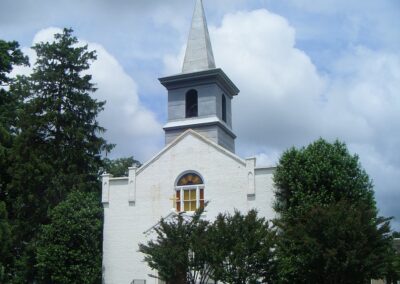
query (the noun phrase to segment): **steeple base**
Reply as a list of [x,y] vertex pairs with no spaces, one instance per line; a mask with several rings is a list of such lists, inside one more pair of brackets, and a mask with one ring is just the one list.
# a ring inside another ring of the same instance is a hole
[[224,125],[216,118],[215,119],[211,118],[201,119],[195,119],[192,124],[188,125],[187,120],[183,125],[179,125],[179,122],[169,123],[164,127],[165,135],[165,145],[169,144],[185,131],[188,129],[192,129],[193,130],[214,142],[225,148],[235,154],[235,139],[236,137],[231,130]]

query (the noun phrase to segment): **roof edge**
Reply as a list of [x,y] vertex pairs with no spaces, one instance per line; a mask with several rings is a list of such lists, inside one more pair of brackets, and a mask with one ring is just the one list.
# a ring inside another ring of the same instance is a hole
[[161,151],[151,158],[148,162],[144,164],[137,170],[136,174],[138,175],[143,171],[149,166],[157,160],[165,153],[171,148],[177,144],[187,136],[192,135],[217,149],[219,151],[225,154],[245,166],[246,164],[245,160],[244,160],[238,156],[226,149],[214,142],[193,130],[192,129],[188,129],[180,135],[174,140],[169,144],[162,149]]

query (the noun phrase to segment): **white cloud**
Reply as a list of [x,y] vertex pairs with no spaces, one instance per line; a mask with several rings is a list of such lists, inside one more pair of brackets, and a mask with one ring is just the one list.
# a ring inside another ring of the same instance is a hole
[[[143,162],[160,149],[162,133],[162,128],[156,119],[155,114],[141,104],[138,88],[136,83],[124,70],[119,62],[100,44],[88,42],[80,39],[80,44],[88,44],[89,50],[96,50],[97,60],[91,66],[88,73],[92,74],[92,80],[98,89],[93,96],[94,98],[102,101],[106,101],[105,109],[99,115],[98,119],[101,126],[105,127],[107,131],[104,135],[108,142],[117,144],[116,148],[112,151],[112,156],[128,156],[133,155]],[[52,41],[55,33],[61,32],[61,29],[52,27],[38,31],[33,38],[33,44],[40,42]],[[34,51],[27,48],[23,48],[24,52],[29,55],[32,65],[36,57]],[[18,67],[14,72],[21,74],[29,74],[31,69]]]
[[105,136],[111,142],[118,145],[114,151],[119,156],[135,155],[139,160],[144,161],[157,152],[161,144],[160,137],[162,137],[162,127],[157,121],[154,113],[141,104],[137,84],[123,69],[116,59],[104,49],[101,45],[91,43],[88,47],[96,50],[98,58],[93,64],[89,72],[93,75],[93,81],[96,82],[98,89],[95,94],[96,98],[106,101],[105,109],[99,116],[99,120],[103,126],[107,129]]
[[260,153],[256,155],[255,154],[256,162],[256,166],[259,167],[272,167],[276,165],[279,159],[280,155],[280,153],[276,151],[274,152],[264,153]]
[[398,94],[400,87],[400,54],[396,54],[378,51],[373,51],[364,47],[358,47],[353,49],[337,61],[335,72],[336,76],[332,81],[329,92],[330,112],[341,112],[358,119],[362,119],[368,131],[367,135],[364,139],[360,139],[356,142],[373,145],[378,149],[382,156],[388,163],[393,163],[400,167],[400,155],[393,155],[397,150],[400,144],[400,98]]
[[186,48],[186,46],[182,46],[178,55],[174,55],[170,54],[165,55],[163,59],[164,67],[163,74],[166,75],[177,74],[182,71],[182,66],[184,59]]
[[314,118],[321,115],[319,97],[325,85],[324,79],[317,72],[309,57],[302,51],[295,47],[295,31],[284,18],[264,10],[257,10],[250,12],[242,12],[226,15],[223,20],[221,27],[211,29],[217,64],[222,67],[242,91],[234,101],[234,126],[241,141],[246,144],[265,144],[278,148],[305,142],[304,138],[310,134],[319,135],[319,122]]

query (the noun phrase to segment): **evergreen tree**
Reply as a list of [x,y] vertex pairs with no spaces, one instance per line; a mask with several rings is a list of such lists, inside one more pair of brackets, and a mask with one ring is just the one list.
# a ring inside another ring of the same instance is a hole
[[5,199],[5,188],[11,177],[7,174],[7,170],[10,166],[9,153],[15,136],[16,124],[17,110],[21,102],[20,98],[15,94],[9,91],[9,86],[15,80],[8,75],[13,69],[14,66],[21,65],[28,65],[28,58],[21,53],[17,42],[7,42],[3,40],[0,40],[0,202]]
[[10,252],[9,251],[11,243],[11,235],[10,226],[8,222],[6,207],[4,202],[0,201],[0,283],[4,283],[4,282],[6,278],[6,266],[10,256]]
[[21,104],[21,98],[9,91],[10,84],[15,80],[9,75],[15,66],[20,65],[28,65],[28,58],[21,53],[17,42],[7,42],[0,39],[0,283],[4,283],[9,269],[10,261],[12,255],[10,251],[11,238],[10,227],[7,216],[8,216],[5,200],[6,196],[6,186],[11,182],[11,177],[7,170],[11,167],[10,154],[10,150],[14,141],[16,133],[16,116],[18,108]]
[[279,214],[276,224],[279,228],[279,239],[277,251],[277,258],[279,266],[279,272],[276,283],[364,283],[373,278],[377,279],[384,276],[389,253],[392,249],[389,224],[390,218],[378,217],[371,180],[361,166],[357,156],[350,155],[345,144],[336,141],[333,145],[321,139],[304,148],[298,149],[293,148],[284,153],[281,158],[274,174],[274,180],[276,187],[276,198],[275,209]]
[[31,281],[35,278],[34,240],[40,225],[49,223],[48,212],[66,198],[69,193],[74,191],[91,192],[99,192],[98,172],[102,164],[100,153],[109,150],[113,147],[99,136],[104,130],[96,120],[98,114],[103,108],[105,102],[99,102],[89,96],[96,90],[87,71],[91,62],[96,59],[95,51],[89,51],[87,46],[79,45],[77,38],[72,36],[72,29],[64,29],[62,33],[54,35],[54,42],[38,43],[33,48],[37,54],[37,59],[31,76],[20,78],[11,90],[24,98],[24,106],[18,114],[18,126],[19,134],[12,148],[13,164],[9,171],[13,178],[7,189],[7,202],[10,209],[10,218],[13,223],[13,230],[16,265],[15,283]]

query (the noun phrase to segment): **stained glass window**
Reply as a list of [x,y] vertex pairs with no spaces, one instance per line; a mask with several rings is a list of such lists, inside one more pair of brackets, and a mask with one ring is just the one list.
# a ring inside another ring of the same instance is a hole
[[189,173],[182,176],[179,180],[177,184],[176,191],[176,196],[175,200],[176,204],[175,207],[178,212],[183,211],[191,212],[196,210],[196,209],[204,207],[204,186],[202,178],[198,175],[193,173]]
[[195,185],[199,184],[203,184],[203,182],[201,178],[196,174],[192,173],[188,173],[188,174],[183,175],[179,180],[177,184],[179,186]]

